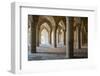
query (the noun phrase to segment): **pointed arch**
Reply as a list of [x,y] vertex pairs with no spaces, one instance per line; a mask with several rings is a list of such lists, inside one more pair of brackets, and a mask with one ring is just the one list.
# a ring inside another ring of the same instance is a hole
[[49,36],[47,29],[44,28],[41,32],[41,44],[44,45],[48,45],[49,44],[49,40],[48,37],[49,39],[48,34]]
[[63,21],[64,20],[60,20],[57,27],[56,32],[56,38],[57,36],[56,40],[57,38],[56,44],[57,42],[57,47],[63,47],[65,45],[66,41],[65,42],[66,38],[66,27]]
[[[55,44],[55,39],[56,41],[55,36],[55,25],[56,27],[55,21],[53,17],[54,16],[41,16],[40,15],[39,20],[37,24],[37,28],[36,26],[37,30],[37,34],[40,34],[40,31],[44,29],[44,28],[48,30],[49,33],[49,42],[54,48]],[[38,35],[36,39],[37,39],[37,44],[41,43],[40,42],[40,37],[39,36],[41,35]],[[48,26],[43,26],[46,25]],[[49,28],[50,29],[48,29],[48,28]]]

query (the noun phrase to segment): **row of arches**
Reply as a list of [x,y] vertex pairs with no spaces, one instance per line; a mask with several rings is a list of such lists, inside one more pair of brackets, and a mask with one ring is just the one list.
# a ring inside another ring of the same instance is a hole
[[65,25],[63,21],[64,20],[59,20],[59,22],[55,22],[54,18],[51,16],[40,16],[39,19],[36,30],[37,30],[36,34],[37,32],[36,36],[37,34],[37,46],[42,47],[60,47],[65,46],[65,42],[64,42],[66,38],[65,37],[65,31],[66,33],[65,29]]
[[86,17],[74,17],[74,48],[79,48],[77,49],[82,48],[87,48],[88,38],[88,18]]

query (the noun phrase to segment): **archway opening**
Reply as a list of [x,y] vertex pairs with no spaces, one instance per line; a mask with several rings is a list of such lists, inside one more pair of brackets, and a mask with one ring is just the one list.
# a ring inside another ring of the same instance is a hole
[[41,47],[50,47],[50,43],[51,39],[50,38],[50,33],[51,29],[48,23],[44,22],[40,27],[39,34],[39,39],[40,43],[39,43]]
[[48,45],[49,44],[49,40],[48,37],[49,39],[48,32],[45,28],[41,31],[41,44],[44,45]]

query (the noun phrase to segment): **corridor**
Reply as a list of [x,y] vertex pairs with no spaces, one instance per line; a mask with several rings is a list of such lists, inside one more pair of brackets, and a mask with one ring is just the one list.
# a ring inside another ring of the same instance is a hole
[[53,16],[37,15],[28,15],[28,59],[29,61],[36,60],[41,60],[58,59],[67,59],[84,58],[88,58],[88,18],[86,17],[75,17],[59,16]]

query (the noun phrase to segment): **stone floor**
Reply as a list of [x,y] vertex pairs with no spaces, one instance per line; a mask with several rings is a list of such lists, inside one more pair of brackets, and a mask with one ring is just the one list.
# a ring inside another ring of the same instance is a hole
[[74,54],[73,58],[88,58],[88,49],[87,48],[83,48],[81,49],[74,49]]
[[[28,55],[28,59],[29,61],[36,60],[47,60],[60,59],[69,59],[67,58],[66,58],[66,54],[64,53],[45,53],[40,52],[36,53],[29,53]],[[86,51],[89,51],[85,48],[83,49],[74,49],[74,53],[73,58],[87,58],[88,56],[88,52]]]
[[66,57],[65,56],[67,55],[63,54],[59,54],[55,53],[57,54],[51,53],[36,53],[29,55],[28,61],[29,60],[45,60],[58,59],[65,59]]

